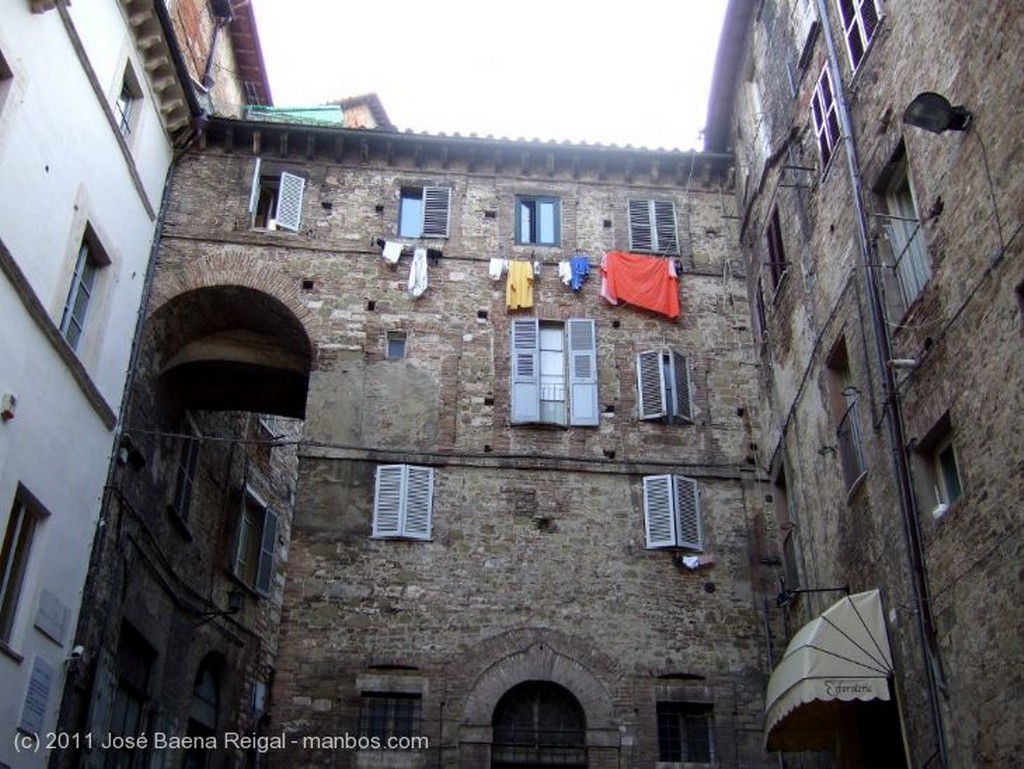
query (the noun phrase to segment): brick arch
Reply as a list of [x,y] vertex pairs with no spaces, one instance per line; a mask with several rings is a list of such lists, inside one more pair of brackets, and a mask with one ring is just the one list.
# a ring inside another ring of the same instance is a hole
[[174,298],[194,290],[224,286],[238,286],[262,292],[280,301],[295,317],[304,329],[312,348],[321,334],[321,322],[318,316],[310,311],[303,300],[299,280],[289,275],[267,259],[257,258],[242,250],[230,249],[222,252],[185,261],[161,271],[159,280],[154,281],[148,313],[149,317]]
[[[518,684],[528,681],[549,681],[564,687],[578,700],[585,713],[588,731],[617,729],[613,690],[614,665],[587,648],[579,641],[549,630],[534,629],[514,631],[486,643],[491,652],[499,654],[474,680],[464,700],[462,725],[471,728],[489,728],[495,707],[504,694]],[[484,649],[476,649],[478,655]]]

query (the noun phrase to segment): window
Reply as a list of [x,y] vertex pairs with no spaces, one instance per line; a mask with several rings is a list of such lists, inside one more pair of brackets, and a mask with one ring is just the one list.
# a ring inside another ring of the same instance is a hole
[[712,763],[716,760],[712,740],[712,724],[713,710],[711,705],[676,702],[657,702],[657,715],[659,746],[659,761],[668,762]]
[[696,480],[679,475],[660,475],[643,477],[643,494],[647,548],[679,547],[699,551],[703,550],[703,538],[699,491]]
[[195,478],[201,442],[201,437],[198,429],[190,416],[186,414],[182,421],[180,430],[182,434],[180,441],[175,490],[174,496],[171,508],[175,516],[183,522],[188,520],[193,496]]
[[640,200],[629,200],[628,205],[630,250],[662,254],[679,254],[679,247],[677,233],[675,205],[670,201]]
[[756,332],[757,336],[757,341],[762,342],[767,341],[768,333],[766,314],[766,308],[762,278],[758,278],[756,286],[755,301],[755,305],[756,317],[758,325]]
[[921,292],[931,276],[930,266],[915,197],[909,178],[906,158],[902,152],[885,195],[887,214],[884,218],[883,230],[890,249],[891,262],[888,266],[894,270],[897,278],[902,309],[906,309]]
[[80,245],[70,287],[63,311],[60,329],[61,333],[72,349],[77,350],[83,333],[89,308],[92,302],[97,285],[97,277],[101,269],[109,263],[99,246],[91,229],[87,228]]
[[777,289],[782,280],[787,268],[786,258],[781,235],[781,227],[778,209],[774,207],[766,232],[766,240],[769,258],[769,265],[773,289]]
[[138,121],[139,113],[139,103],[142,97],[142,91],[131,65],[127,64],[125,69],[117,96],[114,105],[115,120],[121,133],[125,138],[129,138]]
[[379,538],[403,538],[421,540],[428,540],[431,535],[433,468],[405,465],[385,465],[377,467],[376,476],[372,536]]
[[953,441],[953,432],[948,411],[918,444],[915,449],[919,483],[918,491],[922,509],[931,510],[936,518],[941,517],[949,508],[963,496],[963,484],[961,478],[957,454]]
[[564,322],[544,322],[531,318],[513,320],[511,332],[511,420],[513,424],[535,423],[561,425],[594,426],[599,425],[595,321],[587,319],[570,319]]
[[362,692],[360,712],[360,734],[365,737],[379,739],[383,745],[388,738],[409,738],[419,736],[422,730],[422,698],[420,694],[410,693],[372,693]]
[[571,692],[556,683],[544,681],[526,681],[511,688],[499,701],[494,710],[492,721],[493,739],[491,749],[492,769],[521,769],[534,766],[557,767],[586,767],[586,722],[584,710]]
[[232,572],[238,579],[264,596],[269,594],[272,581],[278,524],[278,516],[250,488],[246,487],[242,491],[242,508],[240,514],[234,555],[232,563]]
[[793,502],[789,495],[786,478],[785,468],[780,467],[773,484],[773,495],[783,554],[783,574],[786,589],[798,588],[801,584],[797,545],[796,529]]
[[[117,736],[134,736],[142,734],[146,729],[144,713],[147,700],[150,674],[156,653],[139,632],[127,624],[123,624],[118,644],[116,664],[117,674],[117,686],[113,698],[109,734]],[[104,769],[132,769],[145,765],[146,752],[141,750],[111,748],[106,751]]]
[[936,486],[937,496],[940,502],[950,505],[957,501],[962,495],[963,491],[955,451],[951,440],[948,436],[938,447],[934,453],[933,458],[935,473],[938,482]]
[[281,228],[296,232],[300,229],[305,178],[274,167],[271,163],[265,164],[258,158],[255,165],[250,200],[249,211],[250,225],[254,228],[272,230]]
[[691,380],[687,358],[669,348],[640,352],[637,358],[638,412],[641,420],[659,420],[667,423],[692,422],[693,418]]
[[216,652],[211,652],[203,661],[194,679],[193,692],[188,715],[187,737],[197,738],[192,746],[185,751],[182,769],[205,769],[210,765],[211,751],[205,748],[206,738],[213,737],[216,733],[220,707],[219,677],[217,673],[221,659]]
[[390,360],[403,359],[406,354],[406,333],[401,331],[388,331],[386,337],[386,358]]
[[402,187],[400,195],[400,207],[398,236],[403,237],[417,238],[422,237],[448,237],[450,200],[451,189],[446,187],[423,186],[425,187]]
[[33,539],[40,517],[35,504],[26,491],[19,486],[10,512],[0,553],[0,641],[8,643],[11,639],[16,614]]
[[857,388],[853,385],[845,339],[840,339],[828,360],[826,370],[831,411],[836,428],[836,448],[839,454],[847,490],[850,491],[858,480],[866,471],[862,451],[857,408]]
[[558,245],[560,238],[560,202],[557,198],[517,196],[515,230],[517,244]]
[[827,65],[821,71],[811,102],[812,114],[821,161],[821,172],[824,174],[832,157],[837,149],[840,136],[840,129],[837,108],[835,102],[832,80]]
[[849,55],[852,68],[857,69],[876,31],[881,14],[881,9],[878,0],[837,0],[837,4],[842,21],[847,49]]

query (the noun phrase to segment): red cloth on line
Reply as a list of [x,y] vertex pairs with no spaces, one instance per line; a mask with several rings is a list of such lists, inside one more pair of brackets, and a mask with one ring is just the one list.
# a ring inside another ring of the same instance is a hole
[[617,304],[621,301],[657,312],[675,320],[680,314],[677,278],[672,259],[645,256],[621,252],[607,252],[602,260],[601,267],[602,282],[601,295],[612,304]]

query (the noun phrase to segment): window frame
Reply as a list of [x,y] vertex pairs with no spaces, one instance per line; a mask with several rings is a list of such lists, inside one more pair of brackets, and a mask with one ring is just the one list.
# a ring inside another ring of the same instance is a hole
[[[960,470],[960,465],[952,434],[947,432],[937,443],[931,454],[938,494],[938,502],[951,506],[963,497],[964,491],[963,479]],[[943,457],[948,452],[952,460],[951,466],[943,461]],[[955,490],[951,485],[951,475],[955,479],[956,485]]]
[[191,511],[195,491],[196,479],[203,436],[192,415],[187,412],[183,415],[179,428],[178,453],[175,468],[175,481],[172,499],[169,508],[175,520],[187,525]]
[[[669,700],[658,700],[656,704],[656,721],[658,733],[658,745],[659,763],[711,765],[717,761],[714,736],[714,709],[712,703],[703,703]],[[706,742],[706,751],[695,756],[696,748],[692,744],[690,724],[701,724],[706,733],[703,736]],[[678,745],[672,744],[671,736],[665,733],[666,721],[673,719],[678,731],[674,741]]]
[[248,214],[249,227],[254,230],[271,231],[282,229],[297,233],[301,226],[305,184],[306,178],[283,169],[279,163],[268,163],[265,169],[262,158],[256,158],[251,184]]
[[434,469],[429,467],[401,464],[377,466],[375,475],[371,539],[400,539],[428,541],[432,538],[432,520]]
[[[561,230],[560,219],[561,215],[560,198],[546,195],[515,195],[515,244],[520,245],[526,245],[546,247],[558,247],[560,243]],[[541,236],[541,218],[538,211],[542,205],[550,205],[552,209],[552,236],[550,240],[543,240]],[[530,223],[530,232],[527,238],[523,237],[524,208],[530,208],[531,212]]]
[[[599,425],[598,372],[596,320],[587,318],[569,318],[562,321],[548,321],[535,318],[518,318],[511,321],[510,332],[510,421],[513,425],[537,424],[564,427],[591,427]],[[563,418],[559,421],[545,416],[544,401],[553,402],[560,399],[544,398],[542,330],[561,327],[563,344],[562,348],[564,405]]]
[[689,359],[671,348],[664,347],[638,352],[636,359],[637,403],[638,418],[643,421],[659,421],[666,424],[694,423],[694,400],[692,371]]
[[0,551],[0,644],[7,645],[11,643],[17,621],[25,579],[32,557],[33,543],[41,524],[48,514],[31,493],[19,483],[12,500]]
[[642,477],[642,486],[646,544],[646,549],[680,549],[703,552],[705,543],[700,488],[697,480],[678,474],[664,474]]
[[[385,360],[400,360],[407,357],[408,343],[408,336],[407,332],[400,330],[386,331],[385,338]],[[400,354],[392,354],[393,350],[397,348],[400,344]]]
[[[451,211],[451,200],[452,188],[448,186],[426,185],[414,185],[402,185],[399,190],[399,215],[396,230],[398,237],[411,238],[449,238]],[[408,201],[419,200],[418,213],[410,219],[406,220],[405,211]],[[410,231],[405,228],[418,220],[418,226]]]
[[[844,43],[852,71],[856,72],[866,57],[884,14],[881,4],[878,0],[836,0],[836,6],[843,31]],[[874,12],[874,22],[869,22],[864,15],[864,7],[870,7]],[[859,53],[856,52],[851,40],[856,40],[859,48]],[[844,3],[848,4],[849,18]]]
[[[359,714],[360,734],[365,737],[380,739],[382,746],[388,738],[412,738],[422,734],[423,714],[423,698],[421,692],[361,691],[360,696],[360,709]],[[412,704],[412,712],[408,714],[398,713],[399,704]]]
[[270,593],[276,557],[276,544],[279,525],[279,515],[246,483],[241,490],[240,508],[231,561],[231,574],[248,588],[265,597]]
[[114,119],[120,133],[126,141],[130,141],[137,130],[142,113],[141,104],[143,97],[143,91],[134,68],[129,60],[125,64],[119,87],[114,95],[113,102],[113,109]]
[[103,271],[111,263],[92,228],[87,224],[79,244],[69,287],[63,307],[59,328],[61,336],[74,352],[79,353],[82,341],[85,336],[89,319],[96,312],[89,309],[96,306],[102,289]]
[[782,235],[781,221],[777,205],[774,205],[765,230],[765,241],[767,246],[769,271],[772,279],[772,288],[775,295],[777,295],[780,287],[788,273],[789,264],[787,260]]
[[811,113],[821,164],[821,176],[823,177],[837,153],[842,134],[835,97],[835,91],[830,69],[827,62],[821,71],[811,98]]
[[903,312],[907,310],[924,290],[932,276],[930,260],[916,195],[910,175],[909,163],[904,151],[895,162],[891,177],[883,192],[887,214],[883,217],[882,228],[893,261],[891,269],[896,278]]
[[[629,248],[631,252],[678,256],[681,252],[678,231],[678,218],[675,201],[652,199],[628,199],[627,206]],[[662,245],[663,238],[666,242]]]

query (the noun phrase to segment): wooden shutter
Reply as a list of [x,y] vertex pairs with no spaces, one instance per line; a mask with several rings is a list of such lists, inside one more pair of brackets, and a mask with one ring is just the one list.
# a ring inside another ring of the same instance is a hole
[[405,489],[404,465],[384,465],[377,468],[376,476],[372,535],[376,537],[394,537],[401,535],[402,502]]
[[673,502],[673,476],[669,475],[643,477],[643,492],[646,540],[647,548],[671,547],[676,545],[675,527],[676,523]]
[[673,476],[674,486],[674,502],[676,517],[677,545],[688,549],[703,550],[703,539],[699,492],[696,480],[683,476]]
[[301,222],[301,212],[305,180],[301,177],[285,172],[281,172],[280,179],[275,219],[278,227],[297,232]]
[[651,215],[650,200],[628,200],[629,231],[630,251],[650,252],[654,250],[653,233]]
[[644,420],[659,419],[666,415],[665,393],[663,368],[661,364],[662,356],[662,350],[640,352],[637,357],[638,409],[639,418]]
[[662,254],[678,254],[679,250],[675,207],[672,201],[652,201],[655,235],[654,246],[652,250]]
[[256,577],[255,589],[263,595],[268,595],[270,591],[273,571],[278,524],[278,516],[270,508],[265,508],[264,513],[261,544],[258,567]]
[[260,184],[261,158],[256,158],[252,179],[248,212],[249,220],[249,226],[253,226],[260,193]]
[[691,422],[693,418],[691,390],[691,380],[687,358],[673,351],[670,354],[670,367],[672,378],[672,391],[674,395],[673,411],[674,415]]
[[599,422],[598,388],[596,350],[595,322],[591,320],[577,319],[568,319],[566,328],[567,348],[569,352],[570,392],[570,424],[581,426],[597,426]]
[[404,519],[401,533],[408,538],[429,540],[431,533],[433,469],[427,467],[405,466]]
[[447,187],[423,187],[423,221],[422,236],[427,237],[448,237],[450,201],[451,189]]
[[518,319],[512,321],[511,338],[511,421],[515,423],[536,422],[540,420],[539,326],[538,319]]

